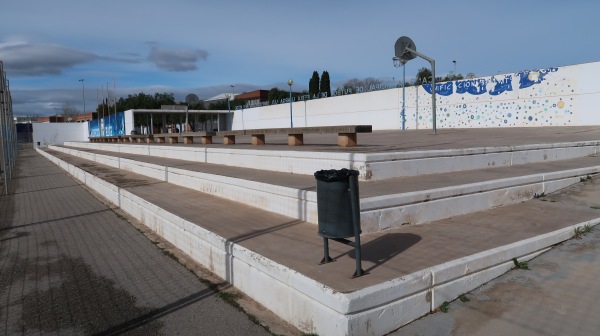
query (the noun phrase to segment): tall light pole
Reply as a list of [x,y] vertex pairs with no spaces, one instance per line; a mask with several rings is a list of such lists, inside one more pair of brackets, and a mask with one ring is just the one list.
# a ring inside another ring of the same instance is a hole
[[290,127],[293,128],[293,124],[292,107],[292,87],[293,83],[294,83],[292,79],[289,79],[288,82],[287,82],[290,88],[290,123]]
[[457,74],[456,73],[456,60],[451,61],[453,62],[454,67],[453,78],[455,78]]
[[81,79],[78,81],[82,83],[82,89],[83,105],[83,113],[86,113],[85,95],[84,79]]
[[232,126],[231,113],[230,104],[231,94],[226,94],[227,103],[228,107],[228,127],[229,129],[227,130],[231,130]]

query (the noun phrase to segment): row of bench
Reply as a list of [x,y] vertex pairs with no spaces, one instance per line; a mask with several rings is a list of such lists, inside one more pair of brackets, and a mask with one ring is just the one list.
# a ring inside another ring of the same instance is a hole
[[251,135],[253,145],[266,145],[266,135],[288,134],[288,145],[293,146],[300,146],[304,144],[304,134],[327,134],[338,133],[338,145],[341,147],[353,147],[357,145],[357,133],[372,133],[372,125],[347,125],[345,126],[327,126],[311,127],[256,129],[209,132],[162,133],[150,135],[132,135],[97,137],[90,137],[90,142],[126,142],[149,143],[178,143],[180,137],[185,144],[192,144],[194,137],[201,137],[201,144],[213,144],[212,138],[215,136],[223,136],[223,144],[230,145],[235,144],[235,136]]

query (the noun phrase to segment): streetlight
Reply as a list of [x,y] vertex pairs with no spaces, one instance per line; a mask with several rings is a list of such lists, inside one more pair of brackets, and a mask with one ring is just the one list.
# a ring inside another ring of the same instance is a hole
[[456,76],[456,60],[451,61],[453,62],[454,67],[453,78],[457,77]]
[[293,124],[292,109],[292,87],[293,83],[294,83],[292,79],[289,79],[287,83],[289,85],[290,89],[290,127],[293,128]]
[[83,113],[86,113],[85,100],[85,92],[84,83],[84,79],[81,79],[78,81],[82,83],[82,89],[83,105]]
[[404,58],[394,57],[393,56],[394,67],[397,67],[396,68],[401,66],[403,69],[402,90],[402,109],[401,114],[402,126],[402,130],[405,130],[405,64],[406,64],[408,60]]
[[232,126],[231,114],[230,105],[230,100],[232,95],[230,94],[226,94],[227,103],[228,107],[228,124],[229,124],[228,128],[230,128],[227,130],[231,130]]
[[[233,100],[235,96],[234,91],[235,93],[235,87],[234,85],[230,85],[230,86],[232,89],[232,94],[230,95],[228,95],[228,110],[230,110],[230,101],[232,101]],[[232,128],[232,120],[230,115],[230,131]],[[229,114],[231,114],[230,111]]]

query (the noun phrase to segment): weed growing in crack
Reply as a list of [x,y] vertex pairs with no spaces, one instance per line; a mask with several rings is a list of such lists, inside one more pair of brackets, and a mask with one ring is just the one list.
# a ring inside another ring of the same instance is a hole
[[512,259],[512,260],[515,265],[517,269],[529,270],[529,267],[527,262],[521,262],[519,261],[515,258]]
[[471,300],[465,295],[461,295],[459,298],[460,301],[463,302],[467,302]]
[[574,229],[574,238],[579,239],[585,234],[592,231],[593,230],[593,226],[586,224],[586,225],[578,227]]

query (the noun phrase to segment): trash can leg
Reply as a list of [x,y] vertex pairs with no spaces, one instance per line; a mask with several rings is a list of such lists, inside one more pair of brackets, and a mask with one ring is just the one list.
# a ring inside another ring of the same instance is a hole
[[334,261],[329,255],[328,240],[328,238],[323,238],[324,242],[324,257],[319,264],[325,264]]
[[354,247],[355,249],[356,271],[351,278],[355,278],[367,274],[362,268],[361,265],[362,258],[360,237],[361,231],[360,226],[360,212],[358,194],[359,196],[358,185],[358,177],[354,175],[349,177],[350,197],[351,195],[352,217],[355,235]]

